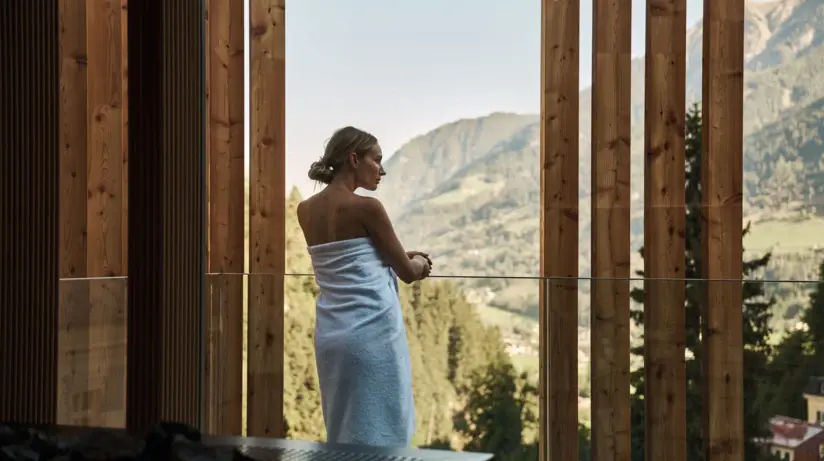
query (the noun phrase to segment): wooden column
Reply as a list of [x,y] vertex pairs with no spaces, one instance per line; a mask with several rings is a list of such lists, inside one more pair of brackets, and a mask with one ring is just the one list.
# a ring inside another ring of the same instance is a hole
[[742,291],[742,282],[716,281],[712,280],[734,280],[742,278],[742,199],[744,32],[745,0],[733,0],[726,2],[705,1],[704,10],[703,87],[703,133],[701,171],[702,201],[702,276],[707,279],[703,314],[704,368],[705,392],[703,409],[704,413],[705,457],[706,461],[744,461],[744,445]]
[[577,371],[578,224],[579,152],[578,134],[579,120],[578,94],[579,90],[579,36],[580,6],[578,0],[542,0],[541,121],[541,276],[558,278],[541,283],[540,300],[540,397],[541,405],[540,460],[576,460],[578,455],[577,430],[577,398],[578,394]]
[[57,403],[58,289],[59,137],[59,56],[58,41],[59,21],[58,4],[53,0],[5,0],[0,3],[0,134],[0,275],[0,421],[53,424],[56,420]]
[[162,418],[197,426],[201,425],[201,370],[205,257],[205,140],[204,10],[201,2],[173,2],[166,0],[142,0],[130,2],[128,18],[129,82],[129,247],[127,428],[143,432]]
[[592,447],[593,459],[600,461],[630,461],[630,296],[630,190],[631,32],[632,5],[630,1],[596,0],[594,4],[593,38],[592,135],[592,229],[591,233],[592,265],[591,317],[592,321],[591,342]]
[[123,13],[121,0],[97,0],[86,2],[60,0],[61,73],[60,238],[61,265],[60,406],[59,421],[63,423],[102,426],[123,426],[125,422],[125,340],[126,280],[122,277],[126,276],[125,247],[125,174],[123,98]]
[[685,270],[685,152],[684,148],[686,0],[647,0],[646,20],[645,119],[644,246],[645,300],[644,304],[645,428],[646,460],[684,461],[686,454],[685,436],[686,381],[684,355],[685,319],[684,314],[685,292]]
[[[125,259],[122,252],[126,234],[123,228],[123,198],[126,194],[123,181],[122,61],[121,0],[95,0],[86,2],[86,18],[88,55],[87,124],[88,133],[87,182],[87,275],[93,277],[126,276]],[[121,427],[125,426],[126,281],[122,279],[92,281],[89,285],[89,342],[90,364],[89,396],[90,424]]]
[[89,391],[89,294],[89,283],[85,278],[87,274],[86,234],[87,230],[87,154],[88,147],[87,100],[86,3],[69,0],[59,0],[60,34],[60,168],[59,223],[60,279],[77,279],[60,282],[60,298],[58,364],[59,387],[57,423],[87,425],[88,406],[82,398],[77,399]]
[[275,437],[284,436],[283,400],[284,328],[283,324],[285,252],[285,0],[251,0],[251,151],[250,206],[250,274],[248,287],[248,366],[247,435]]
[[210,274],[207,278],[208,328],[206,365],[205,413],[206,433],[226,435],[241,435],[242,426],[243,372],[243,284],[244,260],[244,53],[244,19],[243,2],[235,0],[206,0],[207,20],[206,87],[208,118],[207,128],[208,186],[208,270]]

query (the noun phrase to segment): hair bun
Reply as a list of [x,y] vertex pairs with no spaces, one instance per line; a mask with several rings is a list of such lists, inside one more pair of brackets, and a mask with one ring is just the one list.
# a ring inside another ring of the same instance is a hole
[[313,162],[310,167],[308,173],[309,179],[320,182],[327,185],[331,183],[335,175],[335,171],[331,167],[324,164],[320,162]]

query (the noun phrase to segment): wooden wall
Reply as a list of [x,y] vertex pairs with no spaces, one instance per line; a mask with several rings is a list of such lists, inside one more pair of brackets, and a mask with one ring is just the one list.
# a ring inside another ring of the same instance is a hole
[[[252,117],[251,262],[248,292],[244,293],[244,134],[243,1],[208,0],[205,11],[175,10],[182,25],[204,28],[205,40],[200,51],[198,40],[170,34],[161,41],[157,22],[164,3],[148,0],[128,11],[126,0],[57,1],[55,31],[59,31],[60,190],[59,203],[60,333],[59,337],[58,422],[69,424],[125,426],[127,367],[132,369],[131,389],[145,388],[129,400],[144,403],[131,420],[136,427],[163,413],[203,424],[207,433],[240,434],[243,428],[244,299],[249,298],[249,316],[254,327],[249,331],[248,404],[250,434],[282,435],[283,304],[285,143],[284,3],[255,1],[250,4],[253,27],[253,93],[257,95]],[[205,372],[202,416],[199,404],[169,401],[160,391],[196,392],[201,371]],[[200,325],[198,285],[205,271],[211,274],[205,279],[205,337],[178,322],[190,315],[190,325]],[[181,85],[180,78],[198,81],[198,60],[174,61],[180,52],[190,57],[202,56],[205,88]],[[183,161],[183,143],[197,147],[199,133],[205,133],[204,156]],[[155,306],[127,324],[128,298]],[[209,201],[201,220],[197,176],[201,167]],[[150,362],[164,357],[179,368],[151,371]],[[171,314],[169,301],[191,305],[191,312]],[[127,336],[161,337],[149,346],[141,339],[127,345]],[[198,121],[197,99],[208,115],[202,125]],[[162,324],[176,325],[177,331],[154,331]],[[198,230],[205,231],[204,246],[197,244]],[[204,340],[205,361],[200,361],[200,339]],[[129,151],[142,152],[129,165]],[[174,278],[166,268],[178,263]],[[180,386],[171,382],[176,377],[186,378]],[[128,73],[138,80],[128,87]],[[130,114],[134,132],[128,137]],[[129,220],[129,196],[134,206]],[[204,248],[208,258],[198,263]],[[136,271],[127,279],[130,263]]]
[[129,228],[126,425],[133,430],[145,430],[162,418],[196,425],[202,424],[202,401],[204,306],[206,259],[205,211],[206,207],[205,116],[204,10],[200,2],[170,2],[163,0],[143,0],[129,3],[128,19],[129,93]]
[[285,428],[283,416],[284,330],[285,212],[285,0],[252,0],[250,13],[251,29],[251,83],[250,218],[248,313],[247,433],[251,436],[283,436]]
[[235,0],[206,0],[206,75],[207,135],[206,152],[208,164],[208,206],[207,231],[208,235],[207,322],[205,417],[206,431],[210,433],[240,435],[242,430],[243,402],[243,327],[244,313],[243,308],[245,232],[244,161],[244,16],[243,3]]
[[59,120],[58,109],[59,94],[58,5],[52,0],[5,0],[0,3],[0,295],[0,421],[7,420],[37,423],[55,423],[57,401],[58,273],[58,178]]
[[121,426],[125,424],[126,281],[127,215],[127,177],[125,87],[126,76],[125,33],[126,5],[120,0],[98,0],[86,2],[59,0],[60,30],[60,274],[59,404],[58,421],[64,424]]

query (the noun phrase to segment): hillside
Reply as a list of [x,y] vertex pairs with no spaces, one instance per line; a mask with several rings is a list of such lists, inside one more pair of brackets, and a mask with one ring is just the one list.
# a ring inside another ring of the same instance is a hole
[[[534,276],[538,273],[539,161],[539,124],[537,115],[496,113],[483,117],[452,122],[410,141],[386,162],[387,175],[379,194],[397,222],[399,233],[407,246],[431,251],[438,261],[437,273],[446,275],[499,276]],[[751,250],[767,251],[761,242],[798,248],[798,242],[781,242],[800,226],[810,227],[822,189],[821,111],[824,106],[824,85],[815,78],[824,70],[824,0],[785,1],[747,5],[745,97],[745,214],[756,224],[745,245]],[[635,248],[641,247],[643,227],[643,58],[633,61],[632,108],[632,241]],[[591,93],[588,88],[580,93],[580,275],[589,276],[590,242],[590,115]],[[537,281],[488,279],[461,281],[476,296],[492,305],[534,316],[537,308]],[[701,23],[688,32],[687,102],[695,102],[700,95],[701,73]],[[785,271],[806,272],[817,263],[805,260],[803,268],[772,267],[769,275],[780,278]],[[588,326],[587,284],[582,282],[582,328]],[[799,251],[824,242],[821,236],[813,232]],[[761,224],[771,226],[771,236],[757,230]]]
[[[536,459],[535,440],[537,433],[537,391],[527,375],[517,373],[505,351],[505,345],[497,328],[485,326],[463,292],[453,282],[428,280],[414,285],[401,284],[400,295],[412,362],[413,388],[417,420],[414,445],[443,448],[468,449],[494,453],[505,461]],[[288,276],[285,280],[285,330],[284,411],[289,437],[304,440],[321,440],[325,437],[313,343],[317,288],[312,277]],[[286,202],[286,264],[288,273],[311,273],[311,264],[296,216],[296,209],[301,197],[295,189]]]

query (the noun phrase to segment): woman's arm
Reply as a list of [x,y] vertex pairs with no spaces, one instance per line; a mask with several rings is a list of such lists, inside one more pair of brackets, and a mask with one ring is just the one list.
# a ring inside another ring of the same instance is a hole
[[401,280],[408,284],[412,283],[427,276],[430,268],[426,259],[421,256],[409,257],[400,242],[396,234],[385,209],[379,200],[369,197],[363,197],[362,208],[364,225],[379,251]]

